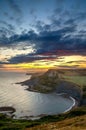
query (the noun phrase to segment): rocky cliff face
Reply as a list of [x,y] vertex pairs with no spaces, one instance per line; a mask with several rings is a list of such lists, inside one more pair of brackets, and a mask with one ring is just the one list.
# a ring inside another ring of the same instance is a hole
[[51,69],[47,71],[44,75],[45,75],[52,78],[57,77],[58,79],[58,71],[55,69]]
[[60,81],[57,87],[56,88],[56,92],[59,93],[66,93],[72,97],[78,100],[79,101],[81,101],[82,97],[82,91],[79,86],[78,86],[75,84],[71,82],[65,81]]

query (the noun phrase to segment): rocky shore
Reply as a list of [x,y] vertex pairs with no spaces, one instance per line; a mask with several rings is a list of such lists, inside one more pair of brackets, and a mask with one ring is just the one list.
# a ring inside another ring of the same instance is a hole
[[13,117],[14,116],[14,112],[17,110],[15,108],[8,106],[2,106],[4,107],[0,107],[0,113],[8,115],[9,117]]
[[3,112],[8,111],[12,113],[16,112],[14,111],[16,110],[12,107],[2,106],[4,107],[0,107],[0,112]]

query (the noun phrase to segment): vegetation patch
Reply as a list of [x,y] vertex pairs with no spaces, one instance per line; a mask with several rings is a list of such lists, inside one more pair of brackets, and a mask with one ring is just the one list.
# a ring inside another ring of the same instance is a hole
[[85,85],[86,85],[86,76],[65,76],[64,74],[63,78],[68,81],[70,81],[79,85],[82,87]]
[[55,122],[53,123],[65,120],[67,120],[71,119],[75,117],[79,117],[85,115],[86,115],[86,107],[84,106],[85,107],[80,107],[73,110],[64,114],[55,115],[42,117],[41,119],[32,121],[33,120],[16,120],[15,118],[15,120],[8,117],[6,115],[0,114],[0,130],[25,130],[25,128],[30,128],[32,127],[41,125],[45,124],[49,125],[47,124],[50,123]]

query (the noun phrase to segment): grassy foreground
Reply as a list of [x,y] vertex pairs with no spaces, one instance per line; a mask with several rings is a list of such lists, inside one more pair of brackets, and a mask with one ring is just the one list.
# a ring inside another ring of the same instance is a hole
[[74,118],[68,119],[62,121],[49,123],[47,125],[47,123],[37,126],[36,126],[32,128],[28,128],[24,130],[86,130],[86,123],[85,125],[86,119],[86,115],[83,116],[79,116]]
[[7,116],[0,114],[0,130],[66,130],[67,126],[68,128],[68,130],[77,130],[75,129],[79,130],[86,129],[86,107],[84,106],[82,107],[80,107],[75,109],[71,111],[66,113],[67,114],[63,114],[52,116],[48,116],[44,117],[39,120],[33,120],[35,121],[27,120],[15,120],[7,117]]

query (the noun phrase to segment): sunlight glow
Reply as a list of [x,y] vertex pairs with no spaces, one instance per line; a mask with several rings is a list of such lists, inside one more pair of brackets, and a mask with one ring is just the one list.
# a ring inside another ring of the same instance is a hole
[[23,71],[21,70],[36,69],[45,69],[56,68],[60,68],[60,66],[66,66],[70,67],[77,66],[77,68],[86,68],[86,56],[75,55],[73,56],[61,56],[57,59],[51,60],[37,60],[33,62],[27,63],[12,64],[4,64],[3,67],[4,69],[9,70],[20,70]]

